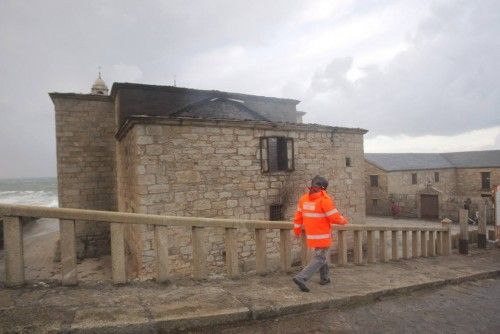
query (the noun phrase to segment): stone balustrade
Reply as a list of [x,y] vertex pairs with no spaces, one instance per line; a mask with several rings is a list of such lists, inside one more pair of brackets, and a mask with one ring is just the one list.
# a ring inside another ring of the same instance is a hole
[[[60,219],[61,261],[62,285],[74,285],[78,283],[77,270],[77,259],[75,237],[75,221],[97,221],[110,223],[111,243],[112,280],[116,284],[123,284],[127,282],[125,254],[124,224],[145,224],[154,226],[154,233],[156,261],[156,278],[158,282],[168,281],[169,276],[167,226],[182,226],[191,228],[193,253],[192,274],[194,279],[201,280],[208,278],[207,254],[205,236],[207,227],[225,229],[224,239],[226,255],[226,269],[229,277],[235,277],[239,275],[238,257],[236,243],[236,230],[242,228],[254,230],[256,246],[256,273],[262,275],[268,273],[266,234],[267,230],[280,230],[280,266],[282,271],[287,272],[291,271],[292,247],[290,230],[294,227],[290,222],[229,219],[167,216],[62,208],[54,208],[0,204],[0,215],[4,221],[6,285],[12,287],[23,285],[25,281],[21,217],[50,218]],[[406,259],[419,256],[449,255],[451,251],[451,233],[450,224],[443,220],[443,227],[351,225],[341,226],[333,225],[338,235],[338,265],[348,265],[347,246],[347,233],[354,233],[353,263],[359,265],[364,263],[363,240],[366,233],[367,263],[374,263],[378,260],[375,253],[376,233],[379,237],[379,262],[389,261],[387,239],[390,234],[392,242],[391,260]],[[303,238],[301,256],[303,264],[307,259],[307,248]],[[399,251],[399,234],[402,238],[402,252]]]

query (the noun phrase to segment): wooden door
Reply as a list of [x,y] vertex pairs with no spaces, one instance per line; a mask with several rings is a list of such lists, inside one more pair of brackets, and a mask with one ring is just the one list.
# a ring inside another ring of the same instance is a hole
[[421,195],[421,216],[422,218],[433,219],[437,219],[439,218],[439,214],[438,197],[437,195]]

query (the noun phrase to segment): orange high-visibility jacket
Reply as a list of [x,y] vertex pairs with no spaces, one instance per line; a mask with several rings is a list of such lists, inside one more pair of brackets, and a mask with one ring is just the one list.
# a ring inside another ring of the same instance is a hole
[[333,200],[323,189],[322,191],[312,194],[306,193],[300,198],[294,220],[294,232],[298,237],[301,233],[302,228],[304,226],[308,248],[326,248],[331,246],[332,242],[332,235],[331,224],[336,224],[343,225],[348,223],[347,219],[342,216],[338,211]]

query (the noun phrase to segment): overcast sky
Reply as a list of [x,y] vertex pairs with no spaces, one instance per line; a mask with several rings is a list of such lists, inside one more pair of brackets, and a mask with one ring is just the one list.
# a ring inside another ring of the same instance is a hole
[[109,87],[114,82],[133,82],[172,85],[175,74],[178,86],[300,99],[298,109],[307,112],[305,122],[364,128],[371,130],[365,138],[365,152],[434,152],[491,149],[500,149],[500,0],[428,1],[424,0],[392,1],[332,1],[255,0],[249,1],[191,1],[187,0],[169,1],[50,1],[0,0],[0,178],[56,175],[54,111],[47,92],[88,92],[97,75],[98,65],[102,66],[103,76]]

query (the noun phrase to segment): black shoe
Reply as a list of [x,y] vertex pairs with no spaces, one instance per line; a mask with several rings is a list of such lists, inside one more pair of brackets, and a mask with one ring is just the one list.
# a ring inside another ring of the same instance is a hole
[[330,283],[331,282],[330,278],[325,278],[327,279],[321,279],[319,283],[321,285],[325,285]]
[[310,292],[310,290],[305,284],[305,283],[296,278],[293,278],[293,282],[298,285],[298,286],[302,292]]

